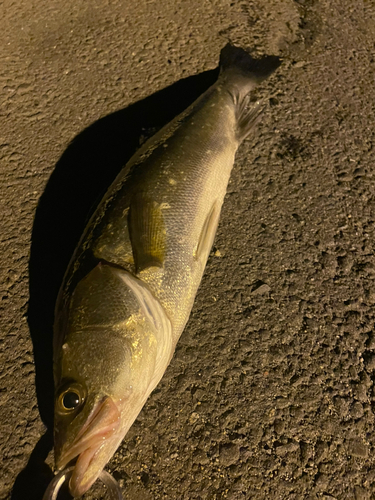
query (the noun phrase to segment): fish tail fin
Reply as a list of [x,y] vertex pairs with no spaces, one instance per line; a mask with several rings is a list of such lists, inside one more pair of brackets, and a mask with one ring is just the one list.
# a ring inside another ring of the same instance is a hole
[[278,68],[281,63],[280,57],[274,56],[264,56],[259,59],[255,59],[247,52],[244,49],[228,44],[222,50],[220,56],[220,77],[226,82],[231,85],[238,86],[240,90],[247,94],[257,85],[268,77]]
[[222,50],[220,56],[220,80],[232,96],[236,109],[238,139],[241,141],[249,134],[258,121],[264,108],[259,102],[248,109],[249,100],[248,95],[256,86],[271,75],[281,64],[281,60],[276,56],[265,56],[259,59],[255,59],[246,51],[238,47],[227,44]]

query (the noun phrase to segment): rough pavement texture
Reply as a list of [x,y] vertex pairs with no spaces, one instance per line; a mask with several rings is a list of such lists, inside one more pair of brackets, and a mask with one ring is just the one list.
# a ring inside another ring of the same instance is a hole
[[[124,499],[317,499],[358,500],[375,498],[375,387],[372,382],[375,368],[375,254],[374,130],[375,110],[375,0],[191,0],[182,2],[142,0],[135,2],[99,0],[88,2],[33,0],[22,3],[6,0],[0,6],[1,177],[1,231],[0,446],[1,452],[0,499],[40,499],[53,473],[43,461],[52,464],[51,436],[42,421],[51,428],[52,395],[51,376],[51,328],[54,302],[63,273],[90,210],[141,140],[177,113],[213,82],[220,49],[228,41],[257,52],[283,56],[283,67],[257,92],[271,103],[257,131],[240,147],[214,248],[190,320],[168,370],[108,467],[123,487]],[[94,490],[85,498],[101,498]]]

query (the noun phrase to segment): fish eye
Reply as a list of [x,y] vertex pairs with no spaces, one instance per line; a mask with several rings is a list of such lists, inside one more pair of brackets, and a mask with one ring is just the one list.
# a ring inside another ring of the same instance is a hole
[[85,393],[82,387],[78,383],[74,383],[67,387],[64,387],[60,394],[58,398],[58,410],[63,413],[67,413],[72,412],[82,405],[85,399]]
[[64,408],[68,410],[75,409],[80,403],[80,398],[79,394],[75,391],[69,391],[64,394],[64,395],[62,399],[62,404]]

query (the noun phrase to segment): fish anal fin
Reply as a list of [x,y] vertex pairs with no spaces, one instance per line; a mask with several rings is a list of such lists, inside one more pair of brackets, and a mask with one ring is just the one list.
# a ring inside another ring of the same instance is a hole
[[219,220],[220,215],[221,205],[216,199],[206,217],[206,218],[202,228],[196,249],[194,253],[195,259],[201,261],[205,262],[211,250],[214,240]]
[[162,206],[148,197],[144,193],[140,192],[134,196],[131,202],[128,217],[129,232],[132,248],[135,266],[137,273],[150,267],[155,267],[162,268],[164,263],[166,240],[166,234]]
[[258,101],[252,104],[248,107],[249,103],[249,99],[245,97],[239,103],[236,110],[237,118],[237,138],[240,142],[247,137],[250,133],[256,126],[262,117],[263,113],[265,107]]

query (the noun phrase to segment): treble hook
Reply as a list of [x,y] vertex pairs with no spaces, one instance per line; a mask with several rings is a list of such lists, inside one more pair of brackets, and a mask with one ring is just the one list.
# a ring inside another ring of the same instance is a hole
[[[69,467],[55,475],[46,490],[42,500],[57,500],[59,491],[64,483],[69,480],[72,473],[74,467]],[[116,480],[107,471],[103,470],[99,475],[99,479],[104,483],[108,490],[110,500],[124,500],[119,486]]]

